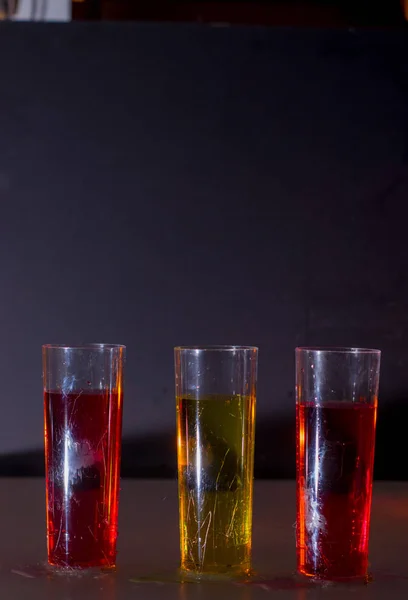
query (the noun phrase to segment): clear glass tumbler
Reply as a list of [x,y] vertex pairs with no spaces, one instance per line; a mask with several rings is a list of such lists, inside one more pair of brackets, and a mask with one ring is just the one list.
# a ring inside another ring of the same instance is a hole
[[92,344],[79,346],[43,345],[43,367],[45,434],[47,533],[49,564],[60,567],[78,568],[101,567],[110,568],[115,566],[119,495],[124,366],[125,360],[125,347],[119,345]]
[[243,576],[249,573],[251,568],[254,438],[258,350],[254,347],[232,346],[215,346],[211,347],[175,347],[175,369],[178,447],[178,465],[181,553],[181,571],[197,576]]
[[297,451],[297,567],[300,574],[319,579],[332,580],[365,579],[368,574],[368,552],[377,406],[380,368],[380,350],[349,348],[296,348]]

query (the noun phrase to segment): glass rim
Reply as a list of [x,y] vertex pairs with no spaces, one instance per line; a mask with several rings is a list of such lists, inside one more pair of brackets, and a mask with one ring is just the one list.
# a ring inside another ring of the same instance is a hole
[[236,345],[198,345],[194,346],[175,346],[173,351],[223,351],[227,352],[240,351],[259,351],[258,347],[254,346]]
[[41,348],[45,349],[76,350],[103,350],[122,349],[126,349],[125,345],[118,344],[100,343],[85,343],[83,344],[72,345],[62,344],[43,344]]
[[342,354],[381,354],[381,350],[377,349],[357,347],[335,346],[301,346],[295,348],[295,352],[314,352],[312,353],[320,352],[328,354],[333,354],[337,353]]

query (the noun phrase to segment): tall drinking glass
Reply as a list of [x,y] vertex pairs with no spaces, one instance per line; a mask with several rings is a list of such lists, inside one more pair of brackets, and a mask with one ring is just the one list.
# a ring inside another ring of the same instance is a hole
[[175,347],[175,378],[177,413],[179,500],[180,517],[181,571],[200,577],[222,575],[243,576],[250,572],[251,560],[254,442],[254,437],[258,350],[254,347],[230,346],[215,346],[211,347]]
[[125,351],[125,346],[104,344],[92,344],[80,346],[43,345],[43,373],[45,428],[46,490],[48,560],[50,564],[59,567],[80,568],[99,567],[110,568],[115,566],[119,495],[122,415]]
[[297,568],[301,574],[319,579],[332,580],[365,579],[368,574],[368,554],[377,404],[380,368],[380,350],[349,348],[296,348],[297,451]]

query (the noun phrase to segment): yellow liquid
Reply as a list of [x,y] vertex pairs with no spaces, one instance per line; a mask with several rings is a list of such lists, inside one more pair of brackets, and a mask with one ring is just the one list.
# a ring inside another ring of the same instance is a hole
[[207,396],[199,400],[184,397],[177,399],[178,465],[180,512],[181,568],[185,571],[206,575],[244,575],[249,573],[251,566],[251,551],[254,449],[255,397],[236,396]]

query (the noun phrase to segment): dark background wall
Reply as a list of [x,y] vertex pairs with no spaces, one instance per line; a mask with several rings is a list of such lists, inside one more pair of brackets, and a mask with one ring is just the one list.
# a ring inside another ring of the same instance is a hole
[[256,473],[260,476],[292,476],[294,472],[294,346],[304,344],[379,346],[383,351],[377,461],[377,477],[407,478],[405,440],[408,394],[408,246],[407,242],[408,142],[408,45],[404,33],[284,30],[252,28],[71,23],[66,25],[4,24],[0,27],[0,306],[2,409],[0,424],[0,474],[35,474],[42,471],[42,402],[40,345],[45,342],[107,341],[129,346],[124,422],[124,475],[173,475],[175,459],[172,347],[176,344],[236,343],[260,345],[260,359]]

